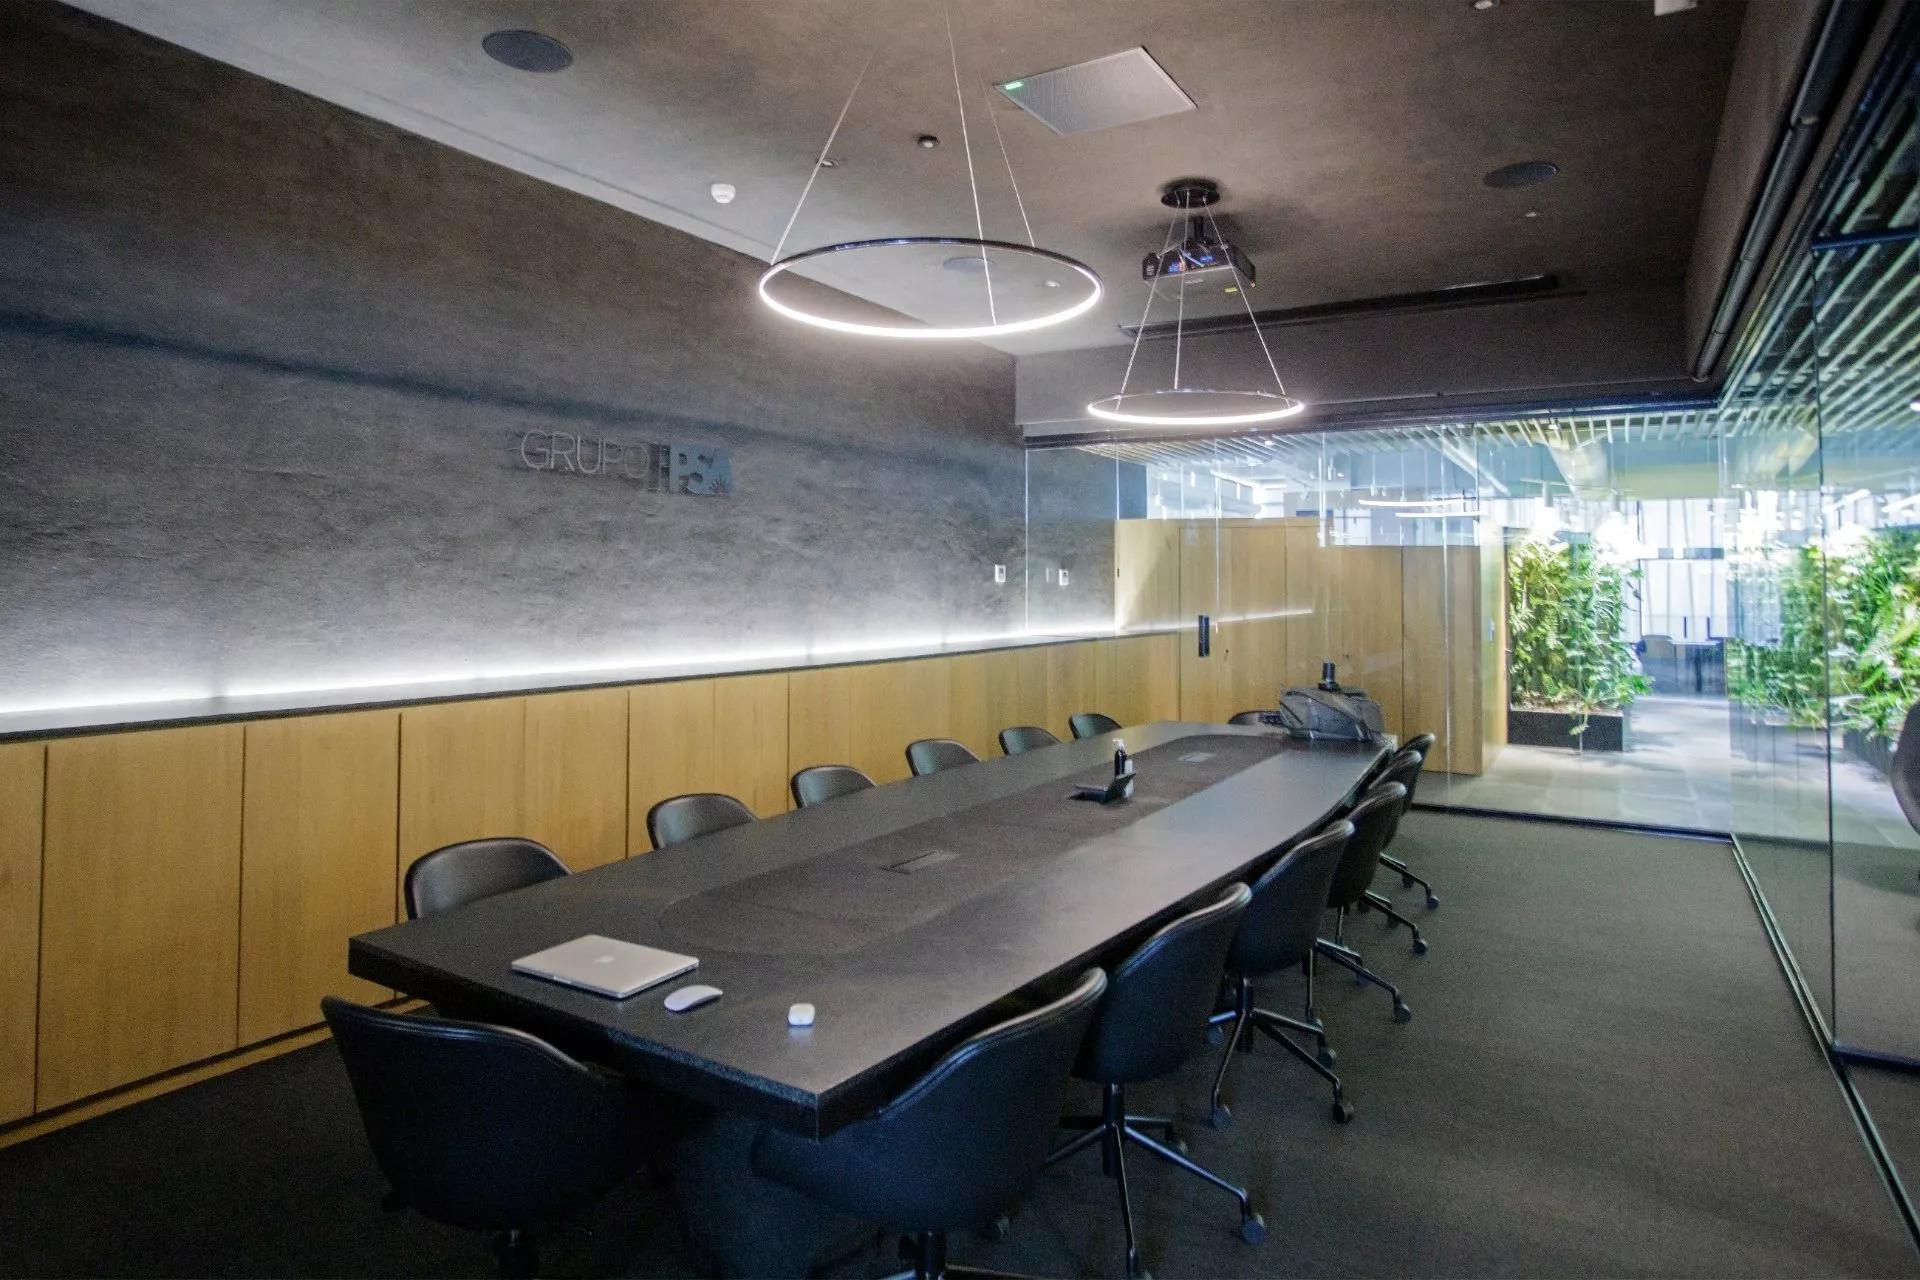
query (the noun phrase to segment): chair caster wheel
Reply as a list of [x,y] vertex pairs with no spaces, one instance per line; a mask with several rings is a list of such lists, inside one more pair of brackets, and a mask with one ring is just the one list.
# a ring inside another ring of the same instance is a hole
[[1426,906],[1428,910],[1436,910],[1441,903],[1437,896],[1429,892],[1426,897]]
[[1393,1018],[1396,1023],[1404,1024],[1411,1021],[1413,1014],[1411,1008],[1403,1000],[1395,1003],[1393,1011]]
[[1422,937],[1416,937],[1412,945],[1412,953],[1416,955],[1425,955],[1429,950],[1429,945]]
[[1326,1068],[1331,1069],[1337,1064],[1338,1060],[1337,1052],[1326,1046],[1321,1046],[1316,1054],[1316,1059],[1321,1066]]
[[1332,1116],[1335,1122],[1343,1125],[1351,1122],[1355,1113],[1353,1107],[1343,1100],[1337,1100],[1332,1105]]
[[1241,1239],[1248,1244],[1255,1245],[1263,1243],[1267,1235],[1267,1229],[1263,1218],[1257,1211],[1242,1219],[1240,1230]]
[[1210,1126],[1216,1129],[1226,1128],[1231,1122],[1232,1116],[1230,1108],[1223,1103],[1213,1105],[1209,1119]]

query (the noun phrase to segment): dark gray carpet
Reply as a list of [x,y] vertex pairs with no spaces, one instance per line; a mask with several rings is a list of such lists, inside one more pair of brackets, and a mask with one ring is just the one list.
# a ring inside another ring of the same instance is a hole
[[1854,1065],[1849,1067],[1850,1078],[1887,1150],[1909,1197],[1920,1196],[1920,1074],[1909,1071]]
[[[1217,1133],[1201,1123],[1210,1053],[1180,1078],[1138,1093],[1135,1107],[1189,1115],[1192,1154],[1252,1186],[1271,1230],[1263,1247],[1240,1243],[1231,1202],[1211,1188],[1140,1158],[1129,1161],[1150,1265],[1158,1275],[1920,1275],[1920,1264],[1782,981],[1724,846],[1422,813],[1408,819],[1397,850],[1434,878],[1445,904],[1422,918],[1434,951],[1416,959],[1371,916],[1359,920],[1353,937],[1416,1007],[1412,1024],[1393,1025],[1383,996],[1328,975],[1322,1002],[1360,1116],[1348,1128],[1332,1125],[1320,1082],[1270,1047],[1237,1060],[1232,1077],[1233,1126]],[[456,1275],[486,1272],[492,1262],[476,1238],[377,1208],[380,1191],[333,1050],[322,1045],[0,1153],[0,1275]],[[956,1260],[1049,1274],[1119,1274],[1122,1260],[1111,1188],[1091,1156],[1045,1175],[1004,1241],[956,1240]],[[685,1274],[693,1265],[662,1196],[634,1185],[592,1214],[596,1238],[554,1238],[547,1259],[555,1274]],[[881,1274],[893,1264],[877,1250],[836,1268],[835,1275]],[[1263,1002],[1290,1009],[1298,984],[1277,982]]]

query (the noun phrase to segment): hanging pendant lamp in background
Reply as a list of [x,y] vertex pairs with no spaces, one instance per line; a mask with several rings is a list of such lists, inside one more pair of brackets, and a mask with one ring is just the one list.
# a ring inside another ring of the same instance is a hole
[[[977,235],[898,234],[842,241],[781,256],[787,242],[871,65],[870,53],[829,133],[757,288],[761,300],[775,312],[795,321],[834,332],[892,340],[930,340],[983,339],[1032,331],[1069,321],[1091,310],[1102,298],[1103,284],[1094,269],[1065,254],[1038,247],[991,104],[987,107],[1028,243],[987,238],[950,13],[943,0],[942,9]],[[985,323],[942,324],[871,322],[835,317],[809,308],[801,297],[778,297],[776,282],[803,264],[868,260],[886,263],[931,247],[970,250],[941,264],[973,275],[976,261]],[[1038,268],[1047,308],[1035,314],[1002,318],[1001,307],[1016,300],[1004,279],[1000,297],[995,297],[994,260],[1005,270],[1011,261]],[[928,149],[938,141],[926,134],[919,143]]]
[[[1129,425],[1215,427],[1263,424],[1289,418],[1303,411],[1306,404],[1288,395],[1247,294],[1253,283],[1234,252],[1228,251],[1210,207],[1220,199],[1218,185],[1202,179],[1184,179],[1167,186],[1161,202],[1176,210],[1158,260],[1173,262],[1171,269],[1156,272],[1147,283],[1148,297],[1118,394],[1090,402],[1085,410],[1094,417]],[[1192,272],[1217,273],[1224,269],[1232,277],[1232,291],[1245,305],[1249,322],[1273,378],[1275,390],[1207,388],[1181,385],[1181,367],[1186,291]],[[1176,307],[1172,386],[1144,391],[1129,391],[1129,384],[1154,303],[1164,284],[1174,288]],[[1208,237],[1197,234],[1202,215],[1212,232]],[[1185,239],[1175,240],[1183,222],[1190,223]]]

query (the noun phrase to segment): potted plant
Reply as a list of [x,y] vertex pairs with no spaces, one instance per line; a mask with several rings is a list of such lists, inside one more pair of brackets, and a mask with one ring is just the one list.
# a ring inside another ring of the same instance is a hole
[[1627,586],[1638,573],[1601,557],[1592,548],[1531,539],[1513,545],[1508,552],[1509,690],[1508,742],[1617,752],[1624,749],[1627,711],[1635,697],[1651,690],[1651,683],[1639,670],[1631,646],[1621,638]]

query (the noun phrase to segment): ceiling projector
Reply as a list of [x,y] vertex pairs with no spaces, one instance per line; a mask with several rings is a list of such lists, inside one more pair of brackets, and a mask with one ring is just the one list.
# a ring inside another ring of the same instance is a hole
[[1206,179],[1185,179],[1169,185],[1161,197],[1162,204],[1189,211],[1185,238],[1175,246],[1146,255],[1142,263],[1142,279],[1149,282],[1164,278],[1199,278],[1237,275],[1240,283],[1248,287],[1255,285],[1255,268],[1250,258],[1237,246],[1208,232],[1211,219],[1195,211],[1216,203],[1220,197],[1218,185]]

